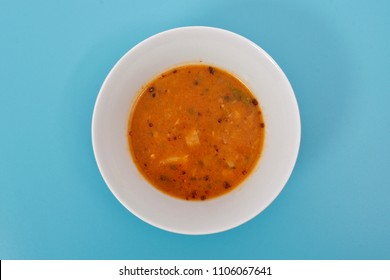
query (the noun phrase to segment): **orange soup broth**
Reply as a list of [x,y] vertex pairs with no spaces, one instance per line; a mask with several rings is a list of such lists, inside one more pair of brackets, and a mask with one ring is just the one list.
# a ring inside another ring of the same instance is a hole
[[257,100],[242,82],[227,72],[218,68],[204,65],[188,65],[172,69],[162,74],[143,87],[129,119],[128,136],[130,150],[138,169],[151,184],[165,193],[178,198],[189,200],[205,200],[217,197],[230,191],[240,184],[251,172],[259,159],[262,150],[264,139],[264,123],[262,114]]

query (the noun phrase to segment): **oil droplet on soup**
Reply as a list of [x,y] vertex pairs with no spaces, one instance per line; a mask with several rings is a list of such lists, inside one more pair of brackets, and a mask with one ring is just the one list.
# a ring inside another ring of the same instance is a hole
[[166,71],[151,81],[143,87],[130,115],[128,126],[128,141],[132,157],[139,171],[154,187],[171,196],[187,200],[207,200],[223,195],[238,186],[251,173],[260,157],[264,141],[264,123],[259,102],[245,85],[238,79],[226,71],[213,66],[201,65],[186,65]]

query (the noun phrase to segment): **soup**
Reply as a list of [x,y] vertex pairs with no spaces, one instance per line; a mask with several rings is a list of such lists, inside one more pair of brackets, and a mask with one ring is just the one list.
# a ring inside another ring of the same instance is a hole
[[245,180],[254,168],[260,157],[264,141],[264,123],[262,113],[258,101],[246,86],[238,79],[226,71],[217,67],[200,64],[192,64],[171,69],[161,74],[143,87],[130,115],[128,126],[128,141],[132,157],[139,171],[154,187],[171,196],[187,200],[207,200],[223,195],[232,190]]

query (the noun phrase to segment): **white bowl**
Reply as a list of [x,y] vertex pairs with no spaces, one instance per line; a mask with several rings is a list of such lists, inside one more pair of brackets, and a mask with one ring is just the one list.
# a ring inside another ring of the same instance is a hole
[[[244,37],[225,30],[207,27],[184,27],[166,31],[153,36],[138,44],[123,56],[109,73],[100,90],[94,109],[92,125],[92,141],[97,164],[106,183],[117,199],[130,211],[144,221],[167,231],[186,234],[206,234],[224,231],[240,225],[262,212],[279,194],[288,180],[296,161],[300,143],[300,120],[298,106],[291,85],[282,71],[272,58],[258,46]],[[127,126],[131,108],[141,87],[158,74],[177,65],[199,62],[216,66],[235,74],[252,90],[258,100],[262,110],[266,126],[265,143],[260,160],[256,168],[242,184],[226,195],[206,201],[185,201],[168,196],[149,184],[138,171],[129,152],[127,137]]]

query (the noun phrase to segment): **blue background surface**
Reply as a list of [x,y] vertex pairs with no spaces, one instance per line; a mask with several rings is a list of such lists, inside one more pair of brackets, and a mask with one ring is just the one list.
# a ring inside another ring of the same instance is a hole
[[[10,1],[0,0],[0,259],[390,259],[390,112],[390,1],[212,1],[208,0],[184,1]],[[202,236],[179,235],[154,228],[135,217],[116,200],[105,184],[97,168],[91,145],[91,121],[94,104],[101,85],[109,71],[120,57],[137,43],[160,31],[187,25],[205,25],[223,28],[241,34],[258,44],[274,58],[287,75],[295,91],[301,113],[302,139],[299,157],[291,178],[279,197],[262,213],[248,223],[226,232]]]

